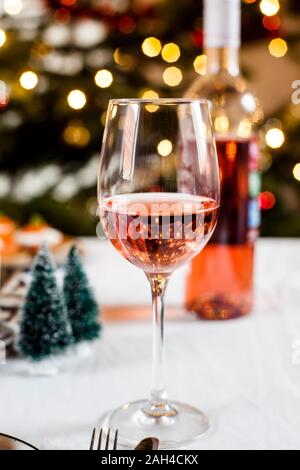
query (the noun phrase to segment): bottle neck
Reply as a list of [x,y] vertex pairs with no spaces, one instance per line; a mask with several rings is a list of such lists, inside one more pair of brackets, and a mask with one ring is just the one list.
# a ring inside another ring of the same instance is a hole
[[207,75],[215,75],[221,72],[226,72],[233,76],[237,76],[240,74],[239,57],[239,47],[221,47],[220,48],[214,47],[206,47],[205,52],[207,56]]

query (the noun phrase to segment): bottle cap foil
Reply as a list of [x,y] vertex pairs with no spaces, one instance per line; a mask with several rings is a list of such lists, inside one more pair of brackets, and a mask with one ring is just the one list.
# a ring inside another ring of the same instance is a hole
[[204,7],[204,39],[205,47],[210,48],[235,47],[239,47],[241,43],[241,0],[205,0]]

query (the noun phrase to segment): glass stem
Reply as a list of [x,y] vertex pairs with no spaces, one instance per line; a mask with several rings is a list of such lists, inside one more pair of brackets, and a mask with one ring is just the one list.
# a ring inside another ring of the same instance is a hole
[[169,275],[158,274],[154,275],[146,274],[150,283],[152,295],[152,311],[153,333],[152,346],[153,350],[152,365],[152,385],[150,397],[147,405],[143,410],[146,414],[156,418],[167,416],[173,416],[177,413],[175,409],[169,405],[167,398],[167,393],[165,387],[165,369],[164,346],[164,297],[169,278]]

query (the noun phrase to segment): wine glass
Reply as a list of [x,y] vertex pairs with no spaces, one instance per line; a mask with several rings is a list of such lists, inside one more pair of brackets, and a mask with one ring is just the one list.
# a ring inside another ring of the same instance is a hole
[[115,248],[122,256],[145,272],[151,287],[153,310],[153,350],[152,387],[149,399],[125,404],[106,416],[103,425],[106,430],[119,430],[119,443],[126,447],[132,447],[143,438],[153,436],[160,440],[160,448],[175,448],[207,433],[210,425],[206,415],[192,406],[168,400],[164,377],[164,294],[172,272],[189,261],[199,253],[209,240],[216,225],[219,206],[219,173],[217,156],[208,102],[203,100],[173,99],[120,99],[110,101],[103,140],[98,185],[98,198],[100,219],[105,233]]

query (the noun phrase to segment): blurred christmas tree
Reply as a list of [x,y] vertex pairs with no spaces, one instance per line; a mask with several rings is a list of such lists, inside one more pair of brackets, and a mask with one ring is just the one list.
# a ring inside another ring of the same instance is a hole
[[32,279],[23,309],[18,347],[24,357],[28,357],[34,360],[39,360],[57,353],[61,353],[72,343],[73,339],[71,333],[71,329],[67,319],[67,312],[60,292],[57,286],[55,276],[55,270],[50,253],[47,247],[43,246],[40,250],[36,258],[32,273]]
[[68,316],[72,329],[73,336],[75,343],[82,341],[90,341],[99,337],[101,327],[97,320],[99,316],[99,308],[85,272],[76,246],[73,246],[69,252],[64,280],[63,291]]
[[[79,0],[0,0],[0,126],[1,138],[0,159],[0,208],[22,224],[32,212],[40,212],[49,223],[71,234],[94,234],[96,205],[95,190],[99,153],[107,103],[110,97],[181,96],[191,80],[205,71],[205,57],[202,50],[202,0]],[[278,110],[277,121],[268,121],[266,128],[268,151],[262,161],[262,169],[265,173],[264,192],[261,197],[261,204],[264,209],[263,233],[267,235],[300,235],[299,211],[300,171],[296,166],[300,159],[298,142],[300,115],[297,106],[288,105],[288,109]],[[299,0],[243,0],[243,42],[248,45],[253,40],[263,43],[278,60],[288,52],[297,60],[299,56],[300,37],[299,32]],[[282,13],[298,25],[287,29],[282,22]]]

